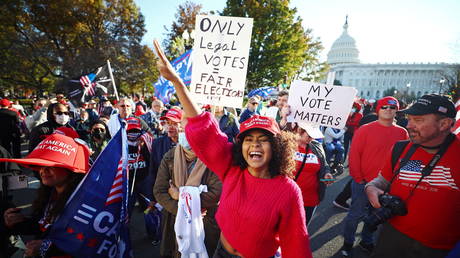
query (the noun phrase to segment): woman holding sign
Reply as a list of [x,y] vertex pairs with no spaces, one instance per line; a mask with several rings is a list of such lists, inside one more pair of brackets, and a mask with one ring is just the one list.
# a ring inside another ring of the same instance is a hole
[[295,163],[293,156],[295,148],[295,137],[289,133],[281,132],[276,122],[271,118],[260,116],[253,116],[242,124],[235,144],[229,143],[226,136],[220,131],[217,121],[208,112],[201,112],[198,106],[192,100],[189,92],[180,78],[176,73],[162,51],[157,41],[153,42],[159,57],[158,67],[162,76],[173,83],[180,102],[183,106],[188,122],[186,129],[186,136],[192,148],[199,159],[203,161],[208,168],[216,173],[223,183],[222,193],[216,218],[221,231],[220,241],[214,257],[273,257],[280,246],[283,257],[312,257],[305,222],[305,213],[300,189],[291,178]]

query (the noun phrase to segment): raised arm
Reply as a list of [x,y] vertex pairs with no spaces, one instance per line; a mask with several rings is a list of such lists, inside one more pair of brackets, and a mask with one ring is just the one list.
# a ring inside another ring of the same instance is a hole
[[179,100],[183,107],[185,113],[185,117],[193,117],[197,116],[202,113],[198,106],[190,97],[190,93],[186,87],[182,80],[176,72],[166,57],[159,44],[157,40],[154,40],[154,46],[159,59],[157,63],[157,66],[161,75],[166,79],[172,82],[174,86]]
[[193,101],[188,90],[181,79],[176,73],[161,49],[157,41],[154,41],[154,45],[159,57],[158,68],[162,76],[173,83],[180,102],[184,109],[185,115],[188,119],[188,123],[186,127],[186,132],[187,140],[197,156],[210,170],[217,174],[222,182],[232,163],[232,144],[228,142],[227,136],[221,132],[216,120],[212,118],[209,113],[203,113]]

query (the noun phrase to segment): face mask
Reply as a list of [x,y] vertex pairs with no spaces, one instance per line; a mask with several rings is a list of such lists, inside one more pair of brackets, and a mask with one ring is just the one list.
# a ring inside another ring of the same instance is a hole
[[101,140],[105,138],[105,132],[95,131],[91,133],[91,136],[96,139]]
[[186,138],[186,136],[184,132],[180,132],[178,135],[178,143],[185,148],[189,150],[191,149],[191,148]]
[[56,115],[56,123],[61,124],[59,125],[64,125],[68,123],[70,117],[67,115]]
[[141,132],[131,132],[127,133],[127,135],[128,141],[132,142],[136,142],[139,137],[141,134]]

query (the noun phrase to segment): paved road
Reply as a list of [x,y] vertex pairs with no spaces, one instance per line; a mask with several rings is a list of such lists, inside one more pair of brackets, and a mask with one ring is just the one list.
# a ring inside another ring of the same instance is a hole
[[[344,239],[341,235],[343,231],[343,220],[346,215],[345,211],[333,206],[332,202],[336,196],[342,189],[349,177],[342,174],[338,179],[336,183],[328,187],[325,198],[317,210],[310,224],[308,229],[310,236],[312,250],[314,258],[331,257],[341,257],[340,250]],[[135,257],[159,257],[159,247],[152,244],[150,240],[146,237],[143,219],[143,213],[136,208],[133,213],[131,228],[131,236]],[[38,187],[38,182],[33,178],[29,189],[11,191],[14,197],[14,202],[19,206],[28,206],[36,196],[34,188]],[[368,257],[359,247],[355,247],[353,257],[358,258],[363,258]],[[23,257],[19,251],[14,257]],[[357,232],[361,231],[362,225],[360,225]],[[25,211],[26,212],[31,208],[26,208]],[[356,241],[359,242],[359,234]]]

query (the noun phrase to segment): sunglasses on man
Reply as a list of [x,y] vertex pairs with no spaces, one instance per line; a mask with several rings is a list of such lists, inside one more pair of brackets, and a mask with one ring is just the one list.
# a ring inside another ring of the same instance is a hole
[[65,112],[57,111],[59,112],[54,112],[55,115],[70,115],[70,113],[69,112]]
[[397,107],[395,106],[390,106],[392,105],[388,106],[382,106],[381,109],[385,110],[389,108],[389,109],[396,110]]

